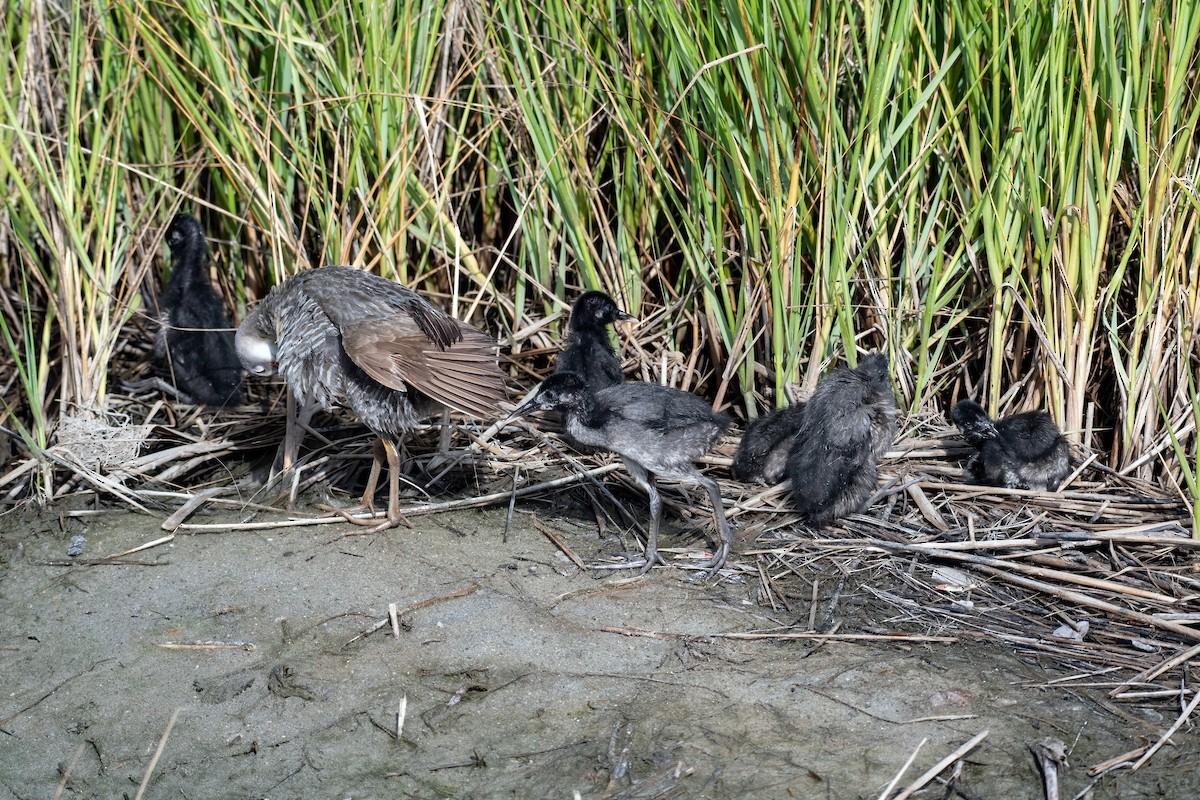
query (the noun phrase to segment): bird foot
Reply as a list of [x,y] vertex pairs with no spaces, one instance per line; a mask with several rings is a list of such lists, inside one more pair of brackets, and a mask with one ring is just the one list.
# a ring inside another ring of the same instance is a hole
[[[403,525],[411,529],[413,525],[405,516],[397,511],[389,513],[380,523],[374,515],[374,508],[363,504],[356,505],[349,508],[340,508],[318,503],[316,507],[327,512],[333,516],[337,516],[355,525],[371,528],[370,530],[355,534],[347,535],[364,535],[394,528]],[[372,516],[367,517],[355,516],[356,513],[365,511]]]
[[660,563],[666,566],[665,562],[656,554],[652,557],[647,557],[644,564],[637,574],[639,578],[649,573],[656,563]]
[[714,577],[725,565],[726,559],[725,554],[719,554],[718,556],[705,563],[702,568],[703,575],[706,580]]
[[731,548],[728,541],[723,541],[716,551],[711,559],[703,564],[702,568],[705,579],[709,579],[715,576],[725,565]]
[[725,566],[727,558],[727,552],[718,550],[712,558],[700,563],[690,561],[680,564],[679,567],[690,572],[696,571],[701,573],[704,579],[709,579],[715,576]]
[[[656,563],[666,565],[666,562],[659,556],[656,553],[653,559],[639,558],[619,563],[605,563],[588,565],[592,570],[608,570],[612,571],[623,570],[638,570],[637,577],[645,575]],[[629,557],[634,554],[621,553],[620,555]]]
[[410,529],[414,528],[413,524],[402,514],[398,512],[385,518],[382,522],[366,531],[362,532],[362,535],[393,529],[403,525]]

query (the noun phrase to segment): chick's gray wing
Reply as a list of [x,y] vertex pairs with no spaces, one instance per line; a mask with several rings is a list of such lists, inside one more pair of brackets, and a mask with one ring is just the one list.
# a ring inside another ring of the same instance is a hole
[[597,401],[610,424],[619,419],[627,429],[639,428],[651,432],[667,434],[681,430],[690,430],[702,425],[709,425],[723,428],[729,423],[727,418],[714,412],[708,402],[695,395],[657,384],[643,383],[625,383],[597,392]]

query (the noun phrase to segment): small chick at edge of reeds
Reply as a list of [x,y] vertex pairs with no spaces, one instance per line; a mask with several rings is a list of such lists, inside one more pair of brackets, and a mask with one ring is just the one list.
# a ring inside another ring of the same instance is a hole
[[[569,334],[566,345],[556,360],[555,373],[571,372],[580,375],[592,392],[623,383],[624,378],[620,360],[612,343],[609,326],[619,321],[634,321],[634,317],[621,310],[611,296],[599,290],[589,290],[580,295],[572,305],[568,324]],[[564,430],[563,439],[575,450],[584,454],[599,453],[602,449],[581,443]]]
[[720,542],[717,552],[703,567],[710,576],[725,565],[733,536],[723,509],[719,485],[696,468],[695,461],[710,450],[731,422],[726,415],[713,411],[708,402],[693,394],[657,384],[639,382],[623,383],[593,392],[581,374],[559,371],[545,380],[533,396],[513,413],[519,417],[534,411],[561,411],[566,417],[565,433],[581,443],[618,453],[633,479],[649,496],[651,516],[641,575],[663,560],[656,549],[662,514],[662,500],[655,483],[658,478],[703,486],[711,500]]
[[213,285],[208,271],[209,257],[206,237],[198,221],[189,214],[179,213],[173,218],[164,236],[172,257],[171,275],[159,299],[160,321],[155,343],[156,356],[168,372],[170,382],[185,401],[212,406],[236,405],[241,402],[241,369],[235,348],[233,327],[223,301]]
[[896,406],[885,354],[875,353],[863,357],[856,369],[836,368],[820,382],[806,404],[787,464],[787,470],[791,485],[793,506],[815,527],[823,527],[837,519],[862,510],[877,488],[879,459],[887,450],[896,436]]
[[736,480],[771,485],[779,483],[785,477],[787,461],[803,418],[805,403],[800,402],[776,409],[756,419],[748,425],[740,441],[731,465],[731,474]]
[[1046,411],[1038,410],[1020,413],[994,421],[975,400],[965,399],[957,403],[951,413],[966,442],[977,450],[966,462],[966,476],[972,482],[1009,488],[1056,492],[1070,472],[1070,449],[1068,441]]
[[622,383],[624,379],[620,363],[610,337],[609,326],[618,321],[634,321],[634,317],[620,309],[609,295],[596,289],[585,292],[578,297],[572,307],[569,319],[569,335],[567,345],[556,361],[555,373],[573,372],[582,376],[591,390],[596,391]]

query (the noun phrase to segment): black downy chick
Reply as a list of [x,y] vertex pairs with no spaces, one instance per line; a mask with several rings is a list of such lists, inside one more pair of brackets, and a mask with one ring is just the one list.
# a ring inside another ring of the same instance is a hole
[[815,527],[822,527],[843,516],[860,511],[876,490],[878,476],[877,461],[887,450],[896,435],[896,406],[888,374],[888,361],[885,355],[876,353],[864,357],[856,369],[838,368],[819,383],[806,405],[787,465],[792,487],[793,504]]
[[978,450],[966,463],[968,478],[977,483],[1013,488],[1055,492],[1070,472],[1070,457],[1069,444],[1047,412],[1040,410],[1021,413],[993,421],[976,401],[965,399],[954,406],[952,415],[965,440]]
[[556,362],[556,373],[571,372],[581,375],[593,392],[624,382],[621,366],[611,342],[608,326],[618,321],[636,319],[618,308],[613,299],[603,292],[593,290],[583,293],[573,304],[569,320],[570,335],[567,348],[560,354]]
[[774,485],[780,482],[785,475],[787,460],[803,417],[805,403],[798,403],[787,407],[777,409],[752,421],[743,435],[731,466],[731,474],[735,479],[745,482],[754,482]]
[[197,220],[184,212],[174,217],[165,234],[165,240],[172,254],[172,272],[160,299],[160,325],[155,345],[156,356],[164,363],[171,376],[171,381],[184,399],[199,404],[218,406],[241,403],[241,371],[234,345],[232,325],[222,300],[212,285],[208,270],[208,252],[206,238]]
[[720,540],[719,549],[705,567],[710,576],[724,565],[731,546],[732,533],[724,514],[718,483],[701,473],[693,462],[710,450],[731,422],[727,416],[713,411],[709,404],[698,396],[669,387],[644,382],[622,383],[593,393],[582,375],[561,371],[545,379],[534,396],[513,413],[518,416],[537,410],[555,410],[566,414],[566,433],[583,444],[605,448],[620,455],[633,480],[649,495],[651,518],[642,574],[661,561],[656,548],[662,513],[662,501],[655,485],[656,477],[705,487],[712,503]]

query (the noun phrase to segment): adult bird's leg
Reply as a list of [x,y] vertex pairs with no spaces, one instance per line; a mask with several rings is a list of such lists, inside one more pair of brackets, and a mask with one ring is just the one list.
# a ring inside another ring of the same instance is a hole
[[731,549],[732,533],[723,510],[723,505],[719,487],[715,481],[705,476],[699,476],[698,480],[707,490],[714,509],[714,513],[721,542],[718,550],[711,561],[706,564],[706,577],[710,577],[723,567]]
[[362,506],[370,512],[374,513],[374,498],[381,469],[385,456],[385,446],[381,437],[373,442],[372,453],[372,464],[367,483],[360,501]]
[[374,512],[373,500],[377,485],[383,459],[386,458],[389,469],[389,495],[387,516],[382,523],[377,523],[373,518],[361,519],[352,515],[353,509],[344,509],[323,505],[317,505],[321,509],[329,511],[356,525],[371,527],[367,533],[393,528],[401,524],[413,527],[410,521],[399,512],[399,481],[400,461],[397,447],[390,438],[380,437],[373,446],[373,458],[371,471],[359,507]]
[[287,392],[286,403],[285,433],[272,464],[268,479],[268,485],[272,485],[281,478],[287,476],[292,480],[288,495],[288,508],[294,507],[297,500],[299,485],[299,473],[296,469],[300,446],[305,432],[308,428],[316,410],[316,405],[300,402],[289,388]]
[[376,528],[380,530],[397,527],[401,523],[410,528],[414,527],[412,523],[399,512],[399,484],[400,462],[399,454],[395,443],[389,438],[381,437],[389,468],[389,496],[387,521]]
[[291,471],[298,460],[300,447],[305,432],[308,428],[317,409],[315,404],[306,402],[301,403],[289,388],[286,399],[285,434],[271,471],[271,480]]

